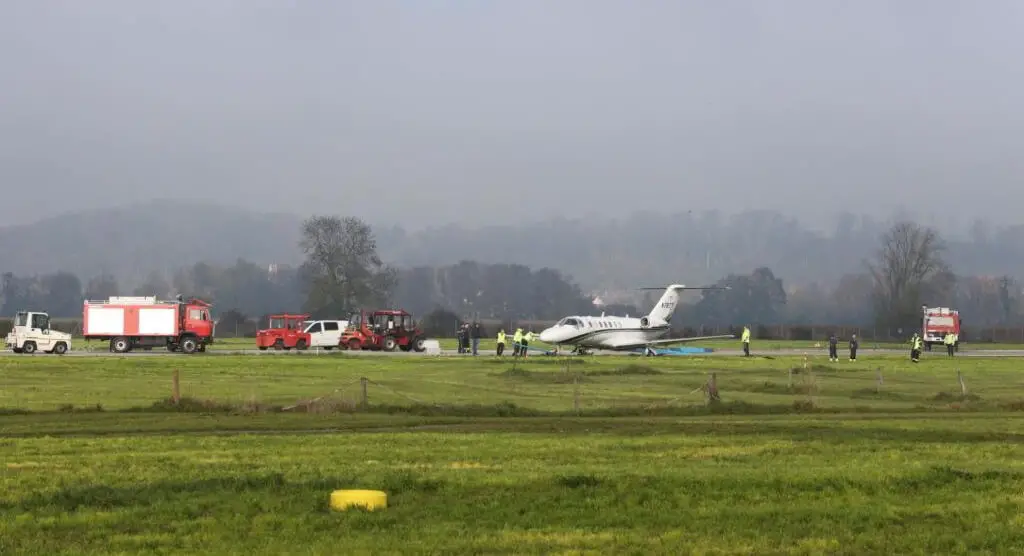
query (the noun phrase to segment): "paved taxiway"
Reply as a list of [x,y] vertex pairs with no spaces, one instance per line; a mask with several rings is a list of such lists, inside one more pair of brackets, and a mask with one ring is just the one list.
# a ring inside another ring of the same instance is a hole
[[[430,357],[438,354],[408,352],[358,351],[326,351],[308,350],[304,352],[288,351],[261,351],[253,349],[229,350],[216,349],[204,354],[195,354],[198,358],[208,354],[219,355],[244,355],[268,357],[285,357],[300,353],[307,355],[329,356],[336,353],[359,356],[414,357]],[[114,354],[110,352],[97,350],[87,351],[73,351],[61,357],[185,357],[183,354],[156,350],[132,352],[125,354]],[[822,357],[828,355],[825,349],[781,349],[762,351],[752,350],[751,355],[755,357],[796,356]],[[957,357],[1024,357],[1024,350],[1011,349],[1003,350],[965,350],[958,352]],[[668,357],[705,357],[742,356],[742,349],[720,349],[709,353],[700,353],[680,355],[664,355]],[[858,353],[861,359],[868,358],[872,355],[909,355],[909,350],[885,349],[860,349]],[[39,353],[28,356],[7,351],[0,351],[0,356],[35,357],[55,357],[51,354]],[[623,356],[632,355],[639,357],[639,354],[628,354],[620,352],[599,351],[593,354],[598,356],[617,355]],[[459,355],[457,350],[442,350],[440,356],[471,357],[468,355]],[[926,357],[945,357],[944,351],[925,352]],[[494,351],[482,351],[479,356],[494,356]],[[546,357],[543,353],[535,352],[530,357]],[[846,355],[841,349],[840,356]]]

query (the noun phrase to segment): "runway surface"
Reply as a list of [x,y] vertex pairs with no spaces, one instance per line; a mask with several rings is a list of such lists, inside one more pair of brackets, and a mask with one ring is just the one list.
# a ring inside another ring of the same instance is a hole
[[[261,351],[254,349],[229,350],[225,349],[213,349],[205,353],[193,355],[198,358],[210,355],[245,355],[265,357],[288,357],[300,353],[307,356],[311,355],[328,357],[340,353],[350,356],[385,357],[435,357],[440,356],[473,357],[467,354],[458,354],[457,350],[442,350],[440,354],[408,352],[360,351],[320,351],[313,349],[301,352],[293,351]],[[8,350],[0,352],[0,356],[27,357],[187,357],[183,354],[155,350],[118,354],[100,350],[84,351],[73,350],[62,356],[43,353],[37,353],[32,355],[16,354]],[[755,357],[792,356],[824,357],[828,354],[825,349],[795,349],[752,351],[751,355]],[[956,357],[1024,357],[1024,350],[1017,349],[997,350],[976,350],[962,349]],[[712,352],[681,355],[663,355],[660,357],[742,357],[742,349],[720,349]],[[861,349],[858,353],[862,359],[874,355],[909,355],[908,350],[896,349]],[[592,354],[598,356],[612,355],[641,357],[637,354],[608,351],[597,351]],[[923,352],[926,357],[946,357],[942,349],[930,352]],[[491,357],[495,355],[493,351],[480,351],[480,357]],[[534,352],[529,357],[547,357],[541,352]]]

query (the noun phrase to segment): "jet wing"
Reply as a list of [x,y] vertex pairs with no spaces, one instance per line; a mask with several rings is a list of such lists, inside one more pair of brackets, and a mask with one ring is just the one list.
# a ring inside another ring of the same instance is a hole
[[648,347],[658,345],[677,343],[683,343],[703,340],[720,339],[735,339],[736,335],[716,335],[714,336],[709,336],[663,339],[655,340],[643,343],[632,343],[614,344],[614,349],[632,349]]

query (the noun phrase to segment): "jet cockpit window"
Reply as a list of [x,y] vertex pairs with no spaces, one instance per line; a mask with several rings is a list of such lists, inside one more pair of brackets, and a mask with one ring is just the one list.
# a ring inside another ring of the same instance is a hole
[[564,319],[564,324],[568,326],[572,326],[577,329],[581,327],[581,324],[579,320],[575,318],[566,318],[568,319]]

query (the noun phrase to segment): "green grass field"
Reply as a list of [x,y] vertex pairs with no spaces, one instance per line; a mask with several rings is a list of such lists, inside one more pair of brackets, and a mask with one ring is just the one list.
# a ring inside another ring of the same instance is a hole
[[[866,356],[856,363],[797,357],[592,357],[566,361],[540,357],[521,361],[460,357],[392,358],[305,354],[291,357],[222,356],[91,358],[37,356],[0,358],[0,440],[4,460],[0,507],[0,554],[167,553],[185,554],[376,553],[738,553],[863,554],[1011,553],[1024,550],[1024,363],[1017,358],[948,358],[935,354],[915,366],[904,357]],[[329,511],[328,494],[339,488],[368,488],[388,491],[390,507],[381,513]],[[708,405],[701,388],[714,372],[722,401]],[[173,371],[178,370],[182,403],[170,404]],[[361,378],[366,378],[368,407],[363,407]],[[968,389],[963,396],[957,370]]]

